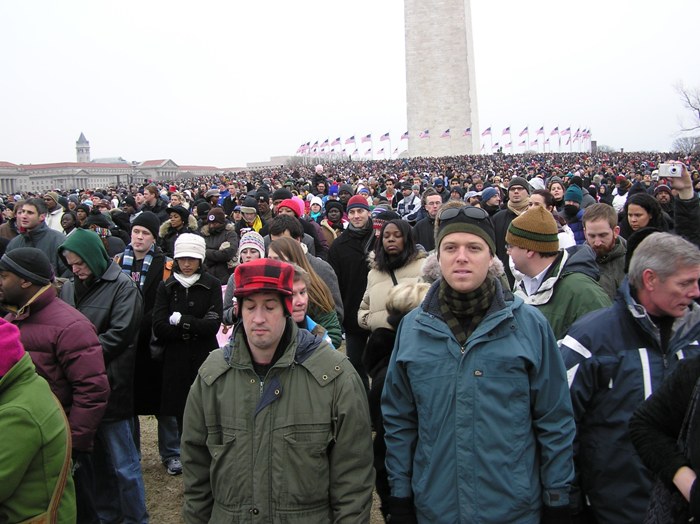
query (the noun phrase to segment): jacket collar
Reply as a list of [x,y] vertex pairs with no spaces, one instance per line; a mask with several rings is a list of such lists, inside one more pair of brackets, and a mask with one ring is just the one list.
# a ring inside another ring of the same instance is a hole
[[38,290],[36,294],[25,304],[19,308],[12,306],[6,306],[11,315],[11,321],[22,321],[29,317],[32,313],[36,313],[42,309],[56,298],[56,293],[52,284],[48,284]]

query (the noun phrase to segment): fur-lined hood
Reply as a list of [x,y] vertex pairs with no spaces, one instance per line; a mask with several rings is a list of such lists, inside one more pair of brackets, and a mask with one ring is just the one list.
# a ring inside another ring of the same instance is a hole
[[[211,236],[211,234],[209,228],[209,224],[205,224],[200,228],[200,232],[202,236]],[[235,231],[235,227],[233,223],[227,222],[223,230],[219,230],[221,231]]]
[[[431,284],[437,280],[442,276],[438,259],[436,253],[432,253],[427,258],[422,269],[422,277],[423,281]],[[493,262],[487,275],[500,280],[503,285],[505,278],[505,273],[503,264],[499,258],[495,254],[491,262]],[[504,285],[504,289],[509,289],[506,279],[506,284]]]
[[[171,221],[169,219],[162,223],[159,229],[159,235],[162,239],[167,234],[171,226]],[[193,232],[197,232],[197,219],[191,213],[188,217],[188,221],[187,228]]]
[[[377,265],[375,261],[375,251],[373,250],[368,254],[367,259],[370,270],[373,269],[377,269]],[[427,252],[419,245],[418,251],[414,259],[407,262],[409,263],[415,260],[419,260],[428,257]]]

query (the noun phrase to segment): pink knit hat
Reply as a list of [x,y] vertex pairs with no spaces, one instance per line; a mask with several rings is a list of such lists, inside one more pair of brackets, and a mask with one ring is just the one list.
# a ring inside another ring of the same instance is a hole
[[5,376],[14,365],[21,359],[24,354],[24,349],[21,343],[19,329],[14,325],[0,318],[0,377]]

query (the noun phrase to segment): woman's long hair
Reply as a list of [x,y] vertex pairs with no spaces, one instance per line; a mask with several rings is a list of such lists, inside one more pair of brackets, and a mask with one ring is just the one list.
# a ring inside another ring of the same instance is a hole
[[[391,270],[397,270],[415,259],[418,254],[418,250],[412,229],[408,222],[402,219],[394,219],[385,223],[381,228],[378,240],[376,243],[374,255],[376,267],[379,271],[388,272]],[[385,229],[390,224],[394,225],[398,228],[402,235],[404,240],[404,249],[400,254],[394,257],[390,257],[386,252],[383,245],[383,237]]]
[[318,275],[308,261],[303,251],[299,242],[291,238],[283,237],[275,240],[271,242],[268,249],[271,249],[284,261],[296,264],[306,271],[309,275],[310,281],[308,288],[309,297],[311,304],[324,313],[335,311],[335,304],[330,290],[326,284]]
[[642,207],[650,216],[649,223],[644,227],[650,227],[662,232],[668,231],[668,224],[664,216],[664,213],[658,201],[652,196],[646,193],[637,193],[628,197],[624,206],[622,219],[620,225],[621,230],[620,235],[627,240],[634,232],[629,224],[627,213],[629,206],[633,204]]

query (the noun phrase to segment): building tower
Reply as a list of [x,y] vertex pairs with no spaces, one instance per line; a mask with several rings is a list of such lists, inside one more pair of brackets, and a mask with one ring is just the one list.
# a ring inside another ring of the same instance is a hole
[[76,147],[77,163],[90,163],[90,147],[89,142],[81,131],[80,137],[76,143]]
[[[411,157],[422,156],[442,156],[479,153],[479,142],[478,113],[475,77],[474,54],[471,26],[470,0],[404,0],[407,102],[408,150]],[[429,138],[419,138],[427,129]],[[449,137],[441,137],[449,128]],[[467,129],[471,131],[471,136],[464,136]]]

